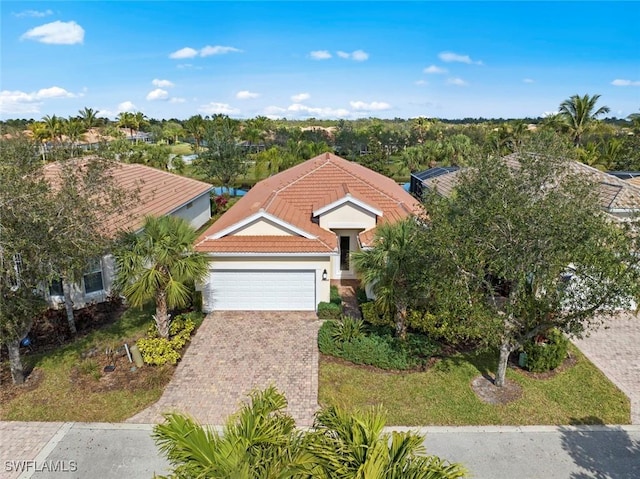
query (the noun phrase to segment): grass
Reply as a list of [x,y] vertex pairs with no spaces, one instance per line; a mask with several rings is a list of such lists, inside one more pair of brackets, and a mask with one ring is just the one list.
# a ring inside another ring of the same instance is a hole
[[[120,422],[155,402],[159,398],[173,371],[172,367],[154,368],[145,366],[132,373],[127,357],[118,359],[116,372],[103,376],[102,370],[103,352],[107,346],[122,345],[125,341],[130,345],[145,333],[151,321],[151,311],[130,308],[126,311],[118,321],[104,328],[94,331],[70,344],[49,352],[23,356],[23,362],[27,370],[34,369],[24,386],[15,387],[13,396],[0,404],[0,420],[44,421]],[[98,352],[93,358],[83,358],[83,354],[94,348]]]
[[629,400],[592,364],[572,345],[569,352],[576,358],[576,364],[546,379],[535,379],[513,369],[508,370],[506,377],[521,384],[523,395],[518,399],[506,405],[490,405],[479,400],[469,384],[477,376],[494,370],[498,358],[493,353],[458,355],[440,361],[426,372],[390,373],[323,358],[320,365],[319,384],[319,401],[321,405],[337,404],[349,410],[359,409],[381,404],[388,412],[387,424],[412,426],[423,425],[545,425],[568,424],[627,424],[631,421]]
[[190,155],[194,153],[193,149],[190,143],[178,143],[170,146],[171,152],[172,153],[178,155]]

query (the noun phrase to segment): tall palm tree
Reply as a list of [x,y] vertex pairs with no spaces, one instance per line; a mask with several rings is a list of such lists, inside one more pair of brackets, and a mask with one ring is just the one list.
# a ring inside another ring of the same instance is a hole
[[415,250],[413,246],[417,231],[417,225],[412,217],[393,224],[385,223],[378,227],[372,248],[353,253],[351,259],[363,282],[371,287],[376,297],[376,303],[380,310],[389,318],[394,318],[396,334],[400,339],[405,339],[407,331],[406,319],[415,283],[413,278],[417,271]]
[[71,155],[73,157],[76,148],[79,142],[83,137],[83,135],[86,130],[83,124],[80,120],[76,118],[70,117],[66,122],[64,126],[64,132],[70,145]]
[[79,118],[86,131],[98,125],[99,121],[97,117],[97,111],[91,108],[86,107],[79,111]]
[[42,120],[43,121],[51,139],[54,141],[62,142],[62,138],[64,126],[64,119],[59,117],[58,118],[55,114],[51,116],[49,115],[44,116]]
[[154,317],[159,335],[164,338],[168,338],[170,320],[167,309],[186,306],[190,298],[189,284],[203,280],[208,272],[208,261],[206,256],[193,250],[193,243],[196,238],[196,232],[184,219],[172,216],[155,217],[149,216],[145,218],[142,233],[128,235],[115,253],[117,272],[115,283],[116,289],[122,292],[132,306],[140,307],[150,300],[155,301],[156,313]]
[[603,106],[596,110],[596,104],[601,95],[598,94],[591,96],[585,94],[584,96],[574,95],[560,104],[559,113],[567,124],[573,140],[576,146],[580,145],[583,134],[587,129],[590,123],[594,121],[599,116],[607,113],[610,111],[609,107]]
[[198,114],[191,117],[184,122],[184,128],[187,133],[193,138],[195,143],[194,148],[195,153],[198,153],[200,149],[201,143],[206,133],[206,123],[202,115]]
[[51,139],[50,135],[49,130],[44,122],[34,122],[29,125],[29,129],[32,133],[34,140],[38,143],[42,157],[43,162],[46,162],[47,140]]
[[135,127],[135,123],[134,114],[131,112],[121,112],[116,119],[117,121],[117,126],[121,128],[129,129],[130,133],[130,137],[133,137],[133,131]]

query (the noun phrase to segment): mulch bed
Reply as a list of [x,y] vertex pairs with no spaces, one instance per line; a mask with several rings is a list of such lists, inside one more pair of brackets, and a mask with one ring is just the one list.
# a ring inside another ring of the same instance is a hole
[[506,404],[514,401],[518,399],[522,396],[522,387],[515,381],[507,379],[502,387],[495,386],[493,379],[483,375],[480,375],[473,379],[471,383],[471,387],[480,400],[486,403],[493,404]]

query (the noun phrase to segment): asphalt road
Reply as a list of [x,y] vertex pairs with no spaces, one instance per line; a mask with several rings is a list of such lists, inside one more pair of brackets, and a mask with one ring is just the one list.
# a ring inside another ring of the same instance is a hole
[[[487,427],[433,427],[413,429],[426,435],[425,445],[428,452],[465,465],[474,479],[588,479],[640,479],[640,426],[551,427],[547,426],[517,427]],[[168,472],[168,463],[159,455],[151,437],[152,425],[122,424],[96,424],[64,423],[35,457],[3,458],[4,462],[0,477],[7,478],[69,479],[102,478],[148,478]],[[15,471],[21,460],[23,469],[22,474]],[[407,428],[393,428],[400,431]]]

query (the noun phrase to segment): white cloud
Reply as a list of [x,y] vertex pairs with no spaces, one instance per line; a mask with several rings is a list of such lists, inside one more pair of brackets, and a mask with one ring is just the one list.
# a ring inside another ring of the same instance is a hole
[[311,58],[315,60],[323,60],[332,58],[332,55],[326,50],[319,50],[317,51],[311,51],[310,54]]
[[242,50],[228,46],[210,46],[208,45],[199,50],[189,47],[185,47],[170,54],[168,58],[175,59],[180,59],[193,58],[197,56],[203,57],[226,54],[233,52],[242,52]]
[[344,59],[351,59],[355,61],[365,61],[369,58],[369,54],[362,50],[357,50],[350,53],[342,51],[336,52],[337,56]]
[[336,109],[328,107],[312,107],[298,103],[294,103],[287,108],[287,112],[293,113],[294,116],[310,117],[309,116],[324,118],[342,118],[349,117],[352,113],[346,109]]
[[416,86],[417,85],[420,86],[424,86],[428,85],[428,82],[424,80],[418,80],[414,82]]
[[261,96],[257,93],[246,90],[244,90],[236,93],[236,98],[239,99],[253,99],[258,97]]
[[29,39],[48,44],[60,44],[69,45],[78,43],[83,44],[85,30],[74,21],[66,22],[56,21],[39,26],[29,30],[21,36],[21,39]]
[[169,95],[167,91],[160,88],[158,88],[153,90],[147,94],[146,99],[149,101],[163,100],[167,100]]
[[640,81],[634,81],[626,79],[616,79],[611,82],[612,85],[617,86],[640,86]]
[[429,65],[431,66],[424,68],[423,72],[427,74],[445,74],[449,71],[445,68],[434,65]]
[[447,80],[447,84],[451,85],[460,86],[467,86],[468,84],[467,82],[460,78],[450,78],[448,79]]
[[49,98],[73,98],[77,96],[77,95],[70,92],[62,88],[55,86],[38,90],[35,94],[36,98],[40,99]]
[[483,63],[480,61],[475,61],[471,59],[468,55],[463,55],[457,54],[453,52],[441,52],[438,56],[441,60],[448,63],[452,62],[456,62],[468,64],[476,64],[480,65]]
[[97,117],[105,117],[110,118],[114,116],[113,112],[107,109],[100,109],[96,114]]
[[0,92],[0,113],[7,113],[22,114],[31,113],[39,113],[39,109],[42,104],[43,100],[50,99],[74,98],[82,95],[72,93],[63,88],[57,86],[53,86],[48,88],[44,88],[30,93],[17,90],[15,91],[4,90]]
[[185,103],[186,101],[186,99],[179,97],[173,97],[169,99],[169,102],[174,104]]
[[275,119],[280,118],[284,116],[283,114],[287,111],[285,108],[283,108],[276,106],[272,105],[265,108],[264,107],[263,114],[265,115],[269,118],[271,119]]
[[311,98],[311,94],[305,92],[303,93],[296,94],[291,96],[291,100],[295,103],[299,103],[303,101],[307,100]]
[[535,80],[534,80],[530,78],[525,78],[524,77],[523,82],[526,83],[530,84],[535,83]]
[[33,18],[40,18],[52,15],[53,13],[52,9],[48,9],[44,11],[30,10],[26,10],[21,12],[15,13],[13,13],[13,16],[20,18],[28,17]]
[[232,107],[228,104],[215,102],[211,102],[205,105],[201,105],[198,109],[198,111],[209,115],[214,114],[224,114],[228,115],[240,113],[240,110]]
[[185,47],[181,49],[174,52],[169,55],[169,58],[174,59],[179,59],[192,58],[197,56],[198,55],[198,51],[192,48],[188,47]]
[[130,101],[125,101],[119,104],[118,103],[117,111],[118,113],[127,112],[132,112],[137,111],[137,108],[135,104],[134,104]]
[[174,83],[168,80],[158,79],[153,79],[151,83],[155,86],[159,88],[166,88],[173,87]]
[[350,101],[350,105],[354,110],[363,111],[376,111],[387,110],[391,108],[391,105],[385,102],[379,102],[373,101],[375,102],[368,103],[361,101]]
[[216,55],[220,55],[235,52],[241,52],[243,51],[234,47],[226,46],[210,46],[208,45],[201,49],[199,53],[201,57]]

